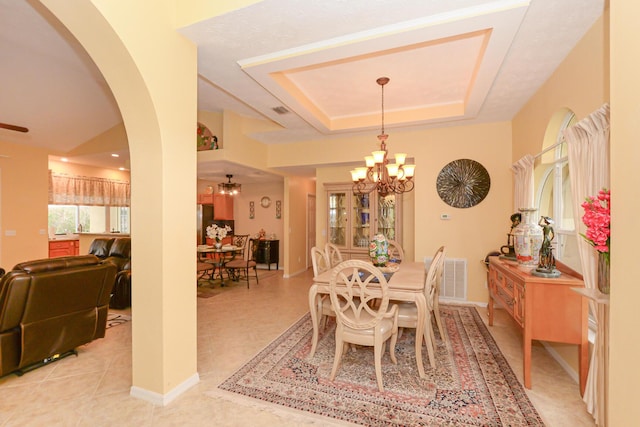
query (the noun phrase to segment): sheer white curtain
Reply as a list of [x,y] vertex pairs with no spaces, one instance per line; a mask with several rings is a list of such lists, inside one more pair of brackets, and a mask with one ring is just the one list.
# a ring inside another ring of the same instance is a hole
[[[597,288],[597,253],[580,235],[585,233],[586,227],[582,221],[584,211],[581,205],[586,197],[595,196],[603,188],[609,188],[609,105],[606,104],[573,126],[564,130],[564,136],[567,142],[574,219],[578,242],[578,246],[585,286],[592,289]],[[599,327],[590,364],[585,393],[583,399],[587,405],[587,409],[593,416],[598,426],[604,426],[606,422],[606,403],[607,399],[606,390],[605,366],[606,360],[605,354],[608,350],[604,345],[602,335],[607,332],[604,328]],[[596,318],[596,322],[602,322],[603,311],[596,308],[592,301],[591,310]]]
[[514,173],[514,212],[518,212],[519,208],[527,208],[534,207],[534,163],[535,159],[532,155],[528,154],[512,165],[512,170]]

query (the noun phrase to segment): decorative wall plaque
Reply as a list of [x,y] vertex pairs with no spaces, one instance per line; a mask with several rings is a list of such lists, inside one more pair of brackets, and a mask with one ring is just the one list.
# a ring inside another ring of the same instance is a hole
[[441,199],[450,206],[458,208],[467,208],[472,207],[480,203],[488,194],[490,187],[490,177],[486,169],[478,162],[468,159],[459,159],[451,162],[444,166],[438,175],[436,183],[437,191]]

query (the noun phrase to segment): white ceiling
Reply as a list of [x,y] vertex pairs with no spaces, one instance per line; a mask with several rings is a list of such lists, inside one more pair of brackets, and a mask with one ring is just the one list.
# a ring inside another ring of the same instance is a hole
[[[253,138],[268,144],[331,138],[344,132],[377,134],[380,127],[381,93],[375,79],[386,75],[392,80],[385,87],[385,127],[409,126],[418,128],[510,120],[539,88],[602,13],[605,0],[328,0],[313,2],[306,0],[267,0],[181,29],[179,31],[198,45],[198,108],[207,111],[231,110],[246,116],[270,120],[280,125],[280,130],[253,134]],[[45,147],[63,155],[121,122],[119,110],[99,71],[76,41],[36,0],[0,0],[0,51],[4,59],[0,68],[0,122],[29,127],[28,134],[0,129],[0,141]],[[224,178],[225,173],[234,173],[234,181],[244,183],[266,179],[251,170],[228,162],[199,165],[199,175]],[[115,161],[110,152],[78,156],[70,160],[109,167],[128,165],[126,148]],[[284,106],[290,113],[279,115],[272,108]]]

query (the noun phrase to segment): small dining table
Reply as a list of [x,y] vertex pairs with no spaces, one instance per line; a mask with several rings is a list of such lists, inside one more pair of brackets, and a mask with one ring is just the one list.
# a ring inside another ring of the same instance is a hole
[[[197,248],[198,260],[202,262],[207,262],[212,264],[214,268],[214,272],[210,275],[212,280],[214,279],[216,267],[219,271],[219,275],[221,280],[221,286],[224,286],[224,281],[222,272],[226,263],[235,258],[235,255],[242,252],[243,248],[231,245],[224,245],[219,248],[207,245],[198,245]],[[209,260],[204,258],[208,254],[217,254],[217,259],[213,259]],[[229,253],[234,256],[228,257]]]
[[[425,378],[425,373],[422,358],[422,341],[424,333],[427,306],[424,292],[425,276],[425,265],[421,262],[408,262],[404,261],[399,266],[398,270],[394,272],[387,282],[390,299],[395,300],[412,302],[416,304],[418,317],[415,345],[416,358],[418,370],[421,378]],[[309,291],[309,305],[313,328],[312,347],[308,357],[313,357],[316,351],[319,333],[317,304],[320,294],[330,294],[330,281],[332,270],[330,269],[313,278],[314,282]],[[435,362],[431,361],[432,367]]]

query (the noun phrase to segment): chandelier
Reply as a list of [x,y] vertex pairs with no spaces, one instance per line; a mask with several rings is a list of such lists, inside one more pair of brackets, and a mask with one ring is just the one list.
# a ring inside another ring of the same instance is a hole
[[227,173],[228,183],[218,183],[218,192],[222,194],[236,195],[241,192],[241,184],[231,182],[232,175]]
[[389,163],[386,142],[388,136],[384,131],[384,86],[389,82],[389,78],[385,77],[379,77],[376,82],[381,86],[382,94],[382,123],[381,132],[377,137],[380,142],[380,150],[372,152],[372,156],[366,156],[365,161],[366,167],[358,167],[351,171],[353,186],[353,191],[361,194],[370,193],[375,189],[380,196],[384,197],[390,194],[399,194],[412,191],[414,187],[414,183],[412,179],[414,175],[415,165],[411,165],[405,164],[407,153],[395,153],[395,164]]

